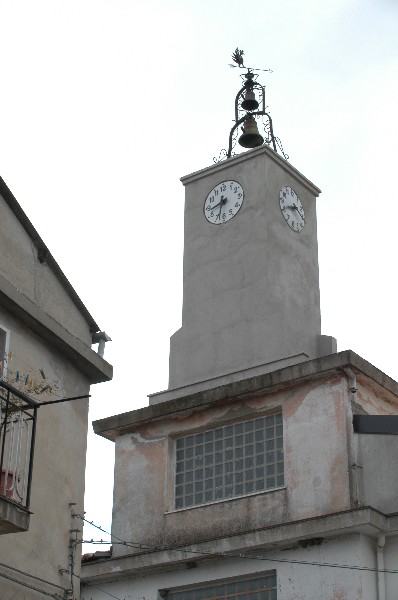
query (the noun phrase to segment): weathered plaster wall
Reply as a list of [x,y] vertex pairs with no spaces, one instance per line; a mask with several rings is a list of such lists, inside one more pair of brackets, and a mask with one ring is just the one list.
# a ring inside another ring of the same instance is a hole
[[359,460],[362,467],[363,489],[363,504],[372,506],[385,513],[398,513],[398,437],[393,435],[377,435],[367,434],[362,435],[358,434]]
[[379,385],[368,377],[362,374],[358,374],[357,379],[357,392],[355,396],[356,402],[360,404],[367,414],[379,415],[397,414],[398,410],[398,399],[396,395]]
[[[78,400],[39,408],[36,438],[32,485],[30,526],[28,532],[0,536],[0,562],[29,572],[67,588],[70,584],[68,574],[59,574],[59,568],[68,569],[70,529],[81,528],[82,522],[76,519],[72,520],[70,503],[75,502],[74,510],[82,515],[83,506],[88,400]],[[89,383],[78,370],[68,364],[63,357],[42,341],[31,331],[0,309],[0,323],[10,330],[10,350],[13,359],[9,364],[9,382],[37,399],[44,400],[87,394],[89,390]],[[39,599],[42,595],[0,577],[1,596],[8,600]],[[25,373],[29,372],[38,381],[42,378],[38,369],[43,369],[48,383],[54,391],[36,395],[29,385],[25,386]],[[80,549],[78,545],[75,566],[76,574],[80,571]],[[19,383],[15,381],[15,370],[20,370],[21,375]],[[54,593],[55,589],[39,584],[43,589]],[[11,575],[4,567],[0,567],[0,571]],[[73,597],[78,598],[78,584]],[[33,581],[20,576],[29,583]]]
[[337,376],[292,389],[291,395],[285,399],[283,412],[285,424],[286,471],[287,475],[286,483],[292,508],[291,515],[293,520],[297,518],[306,518],[318,515],[336,512],[350,508],[349,468],[350,464],[348,452],[347,423],[348,397],[345,376]]
[[0,195],[0,221],[1,225],[0,248],[0,254],[2,258],[0,262],[0,273],[16,288],[34,302],[37,306],[55,319],[72,334],[91,346],[91,335],[88,324],[51,269],[45,264],[40,263],[37,257],[37,249],[23,227],[9,207]]
[[[277,574],[277,597],[281,600],[375,600],[377,593],[376,575],[373,571],[345,569],[318,565],[337,564],[372,568],[376,567],[374,540],[361,535],[352,535],[326,541],[320,545],[304,549],[296,546],[282,551],[258,552],[266,560],[216,559],[199,565],[195,569],[172,571],[160,574],[154,573],[144,576],[124,579],[110,583],[103,582],[93,583],[99,588],[82,585],[82,600],[101,600],[110,593],[122,600],[158,600],[158,590],[199,585],[204,583],[252,574],[256,576],[260,573],[275,569]],[[389,593],[386,600],[395,600],[396,596],[397,575],[388,575]],[[299,564],[302,561],[319,564]],[[267,556],[275,561],[266,561]],[[297,562],[289,563],[290,559]]]
[[[387,538],[386,541],[384,556],[385,564],[385,569],[388,571],[397,571],[398,557],[398,533],[396,530],[394,537]],[[394,600],[397,598],[398,582],[398,573],[391,573],[386,573],[386,600]]]
[[[354,434],[357,456],[356,461],[359,466],[358,473],[358,478],[360,489],[360,501],[362,505],[372,506],[387,514],[398,512],[398,465],[397,461],[398,451],[398,437],[393,435]],[[397,397],[365,376],[358,376],[356,400],[369,415],[396,415],[398,411]]]
[[[277,524],[350,509],[349,466],[346,415],[349,402],[346,379],[344,374],[295,385],[290,388],[251,399],[233,401],[208,407],[204,410],[177,413],[165,418],[138,425],[135,431],[117,438],[116,445],[113,522],[112,531],[118,537],[148,544],[180,544],[238,533]],[[180,511],[173,510],[174,477],[173,441],[175,436],[245,419],[282,409],[284,422],[285,488]],[[114,556],[128,553],[132,550],[117,544],[114,548]]]

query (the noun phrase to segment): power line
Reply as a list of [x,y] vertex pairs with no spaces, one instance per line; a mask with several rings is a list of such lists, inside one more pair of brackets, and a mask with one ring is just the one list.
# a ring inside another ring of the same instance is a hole
[[19,584],[20,585],[38,592],[46,596],[48,596],[55,599],[56,600],[63,600],[63,598],[59,595],[55,593],[53,593],[47,592],[43,590],[25,582],[23,582],[11,576],[0,573],[0,577],[1,577]]
[[[89,583],[85,583],[85,584],[87,587],[96,589],[101,592],[108,595],[116,600],[126,600],[125,598],[123,599],[119,598],[121,597],[116,596],[105,590],[99,587],[95,584]],[[80,576],[74,573],[73,574],[74,576],[80,580],[82,579]],[[139,599],[135,599],[138,600],[142,600],[141,598]]]
[[104,590],[93,584],[87,584],[87,587],[91,587],[98,590],[99,591],[117,600],[123,600],[117,596],[116,596],[105,590]]
[[[187,548],[150,545],[134,542],[128,542],[114,535],[80,515],[75,516],[110,536],[116,540],[121,544],[135,549],[155,551],[177,551],[222,559],[234,558],[265,561],[279,563],[283,563],[322,567],[348,569],[352,570],[373,572],[394,574],[398,574],[398,570],[394,569],[385,569],[381,570],[374,567],[363,567],[359,565],[348,565],[333,563],[328,563],[313,561],[309,561],[289,559],[264,557],[260,555],[256,556],[241,553],[237,554],[224,552],[220,553],[216,553],[197,550],[191,548]],[[106,544],[109,542],[93,541],[85,543],[102,544]]]
[[[12,566],[8,565],[4,563],[0,563],[0,566],[16,572],[23,575],[51,586],[55,587],[63,591],[64,592],[68,592],[69,590],[57,584],[51,582],[47,580],[31,574],[22,570],[16,568]],[[0,576],[2,576],[1,573]]]
[[[101,588],[94,584],[86,584],[87,586],[88,587],[96,589],[101,592],[117,600],[126,600],[125,598],[123,599],[119,598],[121,597],[116,596],[105,590]],[[142,600],[142,597],[138,598],[134,599],[136,600]],[[85,598],[81,599],[84,600],[84,599]]]

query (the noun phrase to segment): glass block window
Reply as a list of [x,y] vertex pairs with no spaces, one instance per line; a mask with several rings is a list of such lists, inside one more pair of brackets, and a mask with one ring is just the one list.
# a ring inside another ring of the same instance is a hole
[[254,579],[238,580],[218,584],[214,584],[199,588],[180,591],[170,591],[167,595],[167,600],[277,600],[276,577],[276,572],[270,572]]
[[282,413],[272,415],[224,426],[207,431],[182,437],[176,440],[175,508],[179,509],[259,492],[284,485],[283,430]]

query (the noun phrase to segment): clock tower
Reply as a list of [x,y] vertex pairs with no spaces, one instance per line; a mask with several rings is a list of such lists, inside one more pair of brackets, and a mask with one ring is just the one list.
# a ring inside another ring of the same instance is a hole
[[321,190],[266,145],[181,179],[186,189],[185,206],[185,235],[182,327],[171,337],[170,360],[170,389],[202,383],[207,386],[213,379],[215,384],[265,372],[335,352],[335,340],[321,334],[315,200]]
[[[181,179],[185,189],[185,230],[182,326],[170,339],[169,390],[150,396],[150,404],[156,403],[259,375],[336,352],[336,339],[321,334],[316,213],[316,200],[321,190],[276,152],[279,140],[274,136],[271,116],[265,112],[264,89],[257,81],[253,70],[249,69],[243,77],[244,83],[235,100],[235,124],[231,131],[226,159]],[[250,151],[232,157],[232,147],[240,124],[243,132],[238,142]],[[265,120],[266,145],[258,131],[256,117]]]
[[[398,414],[398,384],[350,350],[337,353],[335,339],[321,335],[316,217],[316,199],[321,191],[278,154],[270,117],[265,111],[263,90],[256,87],[252,68],[235,100],[235,119],[225,160],[182,178],[185,189],[185,237],[182,327],[171,337],[169,389],[150,396],[150,406],[96,421],[93,430],[116,444],[111,556],[91,556],[82,572],[88,599],[101,600],[104,592],[114,597],[174,600],[275,600],[301,598],[367,600],[390,597],[384,593],[389,565],[396,565],[398,554],[397,532],[398,440],[365,439],[354,423],[366,425],[366,417],[381,416],[392,434],[391,416]],[[240,124],[244,130],[238,142],[250,151],[232,157],[233,138]],[[266,117],[265,140],[257,130],[258,117]],[[232,58],[241,66],[243,52],[237,49]],[[391,572],[391,598],[396,591]]]
[[185,232],[183,305],[182,326],[171,338],[169,388],[189,387],[199,388],[218,385],[276,369],[335,352],[335,340],[321,335],[316,218],[316,198],[321,191],[272,149],[263,146],[182,178],[186,190],[185,209]]

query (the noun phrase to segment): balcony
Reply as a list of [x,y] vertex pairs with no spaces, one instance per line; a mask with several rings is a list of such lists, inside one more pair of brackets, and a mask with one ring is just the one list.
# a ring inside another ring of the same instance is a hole
[[32,474],[35,434],[38,404],[25,395],[4,382],[0,380],[0,534],[27,531],[29,526],[29,510]]

